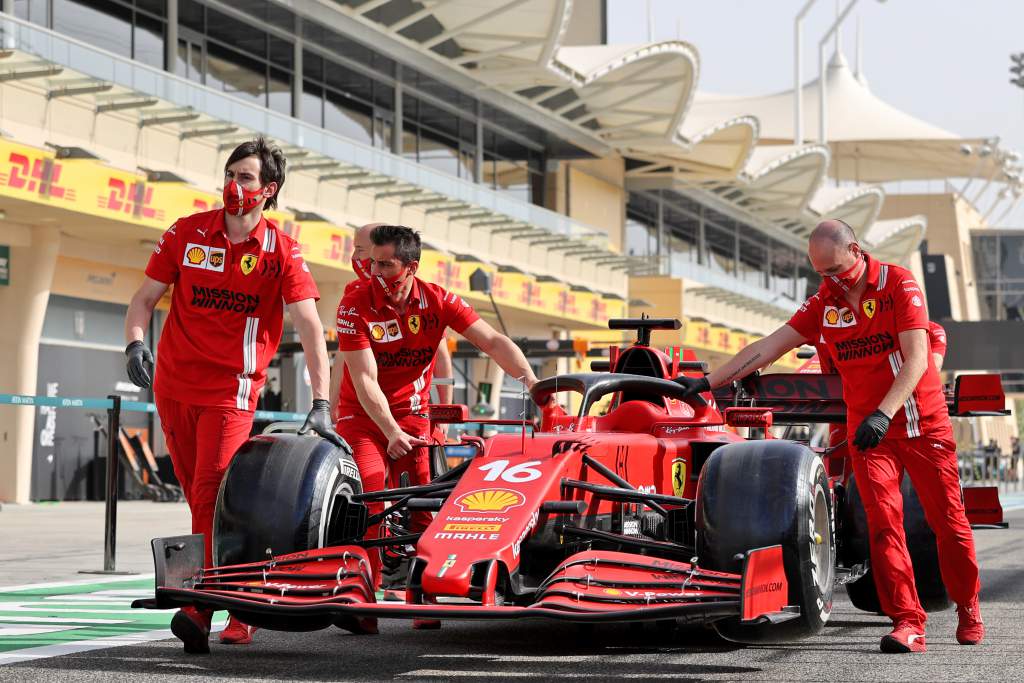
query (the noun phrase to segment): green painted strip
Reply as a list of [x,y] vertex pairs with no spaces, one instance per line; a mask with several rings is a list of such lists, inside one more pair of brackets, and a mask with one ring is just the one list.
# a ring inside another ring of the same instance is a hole
[[[0,653],[26,649],[151,631],[168,628],[173,611],[130,610],[131,601],[139,595],[151,595],[153,588],[153,579],[147,578],[111,582],[6,590],[0,589],[0,626],[7,625],[12,635],[5,636],[0,627]],[[121,623],[90,623],[86,620],[105,620]],[[132,591],[138,595],[117,595],[118,591]],[[95,596],[96,602],[80,599],[87,596]],[[45,631],[47,625],[59,630]]]

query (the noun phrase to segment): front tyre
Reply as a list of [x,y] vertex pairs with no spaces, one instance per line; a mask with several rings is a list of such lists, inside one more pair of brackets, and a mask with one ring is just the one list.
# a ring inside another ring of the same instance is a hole
[[330,536],[327,528],[333,506],[339,496],[351,495],[362,491],[358,470],[352,458],[341,449],[317,436],[278,433],[252,437],[236,453],[221,483],[214,519],[213,558],[216,566],[268,560],[274,556],[322,547]]
[[790,641],[820,633],[831,614],[836,560],[833,524],[832,498],[827,475],[821,458],[801,444],[778,440],[762,440],[730,444],[715,451],[702,471],[698,486],[696,515],[698,556],[700,565],[709,569],[737,573],[741,572],[742,554],[752,549],[778,544],[782,546],[785,571],[789,587],[788,604],[800,606],[800,617],[777,625],[768,624],[742,625],[737,617],[716,622],[715,628],[725,639],[745,643]]

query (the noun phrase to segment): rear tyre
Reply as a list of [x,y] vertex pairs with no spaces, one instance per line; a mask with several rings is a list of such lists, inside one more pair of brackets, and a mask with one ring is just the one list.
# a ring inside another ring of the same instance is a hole
[[[904,527],[908,549],[914,569],[915,582],[920,603],[926,612],[941,611],[952,607],[943,582],[939,566],[936,538],[925,517],[924,511],[909,476],[904,476],[901,486],[904,514]],[[847,504],[844,511],[844,534],[842,558],[845,565],[850,566],[861,563],[870,556],[869,539],[866,516],[855,478],[851,476],[848,487]],[[854,607],[864,611],[882,614],[872,569],[860,579],[846,585],[847,593]]]
[[696,516],[699,565],[708,569],[740,573],[742,561],[735,558],[752,549],[778,544],[782,546],[785,571],[789,587],[788,604],[800,606],[800,618],[777,624],[742,625],[737,617],[715,622],[715,628],[725,639],[745,643],[790,641],[819,633],[831,614],[835,569],[835,554],[831,495],[827,476],[821,459],[804,445],[778,440],[763,440],[729,444],[716,450],[703,469],[698,486]]
[[328,521],[337,496],[351,495],[362,491],[358,470],[352,458],[341,449],[318,437],[279,433],[252,437],[236,453],[221,483],[215,514],[213,538],[213,556],[216,566],[267,560],[274,556],[322,547],[328,537]]

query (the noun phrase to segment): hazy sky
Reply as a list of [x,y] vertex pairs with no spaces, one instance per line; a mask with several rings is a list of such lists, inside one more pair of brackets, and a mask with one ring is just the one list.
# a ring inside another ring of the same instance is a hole
[[[873,93],[902,110],[965,137],[1000,136],[1002,145],[1024,153],[1024,91],[1009,83],[1010,52],[1024,52],[1024,0],[860,0],[843,27],[842,49],[852,67],[855,59],[856,17],[860,16],[863,70]],[[701,61],[698,88],[702,91],[750,95],[771,93],[793,88],[793,19],[806,0],[652,0],[654,41],[679,37],[697,47]],[[609,42],[645,42],[649,34],[645,0],[609,0]],[[818,0],[803,23],[804,82],[817,77],[817,42],[835,18],[836,0]],[[1002,225],[1024,228],[1024,207],[1019,206]]]

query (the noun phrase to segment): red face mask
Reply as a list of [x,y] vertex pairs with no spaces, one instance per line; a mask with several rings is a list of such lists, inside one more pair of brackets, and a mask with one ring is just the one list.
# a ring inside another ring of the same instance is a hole
[[850,268],[843,272],[838,274],[826,277],[825,281],[833,294],[838,297],[842,298],[859,282],[867,266],[866,261],[862,253]]
[[258,207],[263,205],[265,198],[263,194],[265,188],[261,187],[255,190],[247,190],[243,188],[235,180],[231,180],[225,185],[223,193],[224,208],[227,213],[234,216],[240,216],[248,213]]
[[404,269],[402,273],[391,278],[386,278],[380,274],[372,275],[372,283],[383,293],[386,298],[390,298],[397,294],[410,274]]
[[372,279],[371,268],[372,259],[368,258],[360,259],[356,259],[353,255],[351,262],[353,270],[356,273],[360,280],[366,281]]

